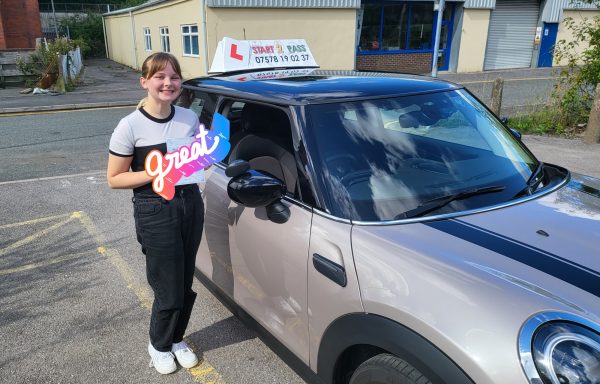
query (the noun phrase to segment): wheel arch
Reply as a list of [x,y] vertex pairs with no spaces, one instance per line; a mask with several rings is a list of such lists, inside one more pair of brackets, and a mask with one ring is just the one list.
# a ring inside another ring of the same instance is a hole
[[[321,340],[318,353],[317,374],[325,383],[338,384],[347,383],[346,378],[349,370],[354,370],[363,361],[378,353],[390,353],[406,361],[426,376],[434,383],[456,383],[475,384],[465,372],[445,354],[429,341],[422,336],[405,326],[392,320],[378,315],[362,313],[355,313],[342,316],[329,325]],[[361,355],[356,359],[351,357],[356,351]]]

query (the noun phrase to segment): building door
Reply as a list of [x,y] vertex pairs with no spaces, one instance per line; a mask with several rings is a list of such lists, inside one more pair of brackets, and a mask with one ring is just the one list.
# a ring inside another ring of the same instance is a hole
[[554,56],[554,49],[556,42],[558,26],[558,23],[544,23],[540,48],[538,63],[538,67],[552,67],[553,60]]
[[[439,45],[438,70],[448,70],[449,65],[452,37],[454,14],[455,5],[452,3],[446,3],[444,10],[441,26],[440,41]],[[434,11],[434,22],[433,31],[436,30],[438,11]],[[435,33],[433,33],[432,39],[435,40]]]
[[534,48],[534,42],[540,7],[538,0],[517,1],[513,0],[497,0],[495,9],[491,13],[490,23],[484,65],[484,70],[519,68],[525,68],[530,67]]

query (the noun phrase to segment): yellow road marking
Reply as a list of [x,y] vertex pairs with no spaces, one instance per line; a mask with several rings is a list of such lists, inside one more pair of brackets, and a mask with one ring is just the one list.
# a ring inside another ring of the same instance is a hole
[[218,372],[206,361],[202,361],[200,364],[195,367],[188,369],[188,371],[191,375],[196,383],[209,384],[226,384]]
[[16,227],[36,224],[48,221],[64,218],[70,216],[70,214],[62,214],[60,215],[52,216],[35,219],[21,222],[2,225],[0,225],[0,229],[11,228]]
[[[18,267],[0,270],[0,276],[20,272],[58,263],[96,252],[106,257],[119,272],[129,288],[134,292],[142,306],[148,310],[152,308],[153,295],[145,286],[137,281],[127,263],[117,251],[103,246],[106,242],[104,237],[98,230],[88,215],[82,211],[71,212],[73,213],[46,217],[15,223],[0,226],[0,229],[10,228],[47,222],[53,220],[64,219],[57,223],[11,244],[4,248],[0,249],[0,256],[13,250],[49,233],[74,220],[78,220],[98,245],[97,249],[64,255],[52,259],[20,266]],[[215,368],[203,359],[199,365],[188,370],[196,383],[205,384],[226,384]],[[199,358],[201,354],[190,341],[186,340],[190,347],[195,350]]]
[[[127,284],[128,288],[133,290],[143,307],[150,311],[153,300],[153,295],[147,288],[136,280],[128,265],[118,252],[100,245],[97,250],[101,254],[106,256],[117,269]],[[196,382],[202,384],[225,384],[219,373],[208,362],[203,360],[199,365],[188,370]],[[98,244],[105,244],[105,239],[95,226],[87,214],[83,211],[73,212],[71,216],[78,219],[87,230],[94,238]],[[187,341],[190,347],[195,350],[198,356],[202,355],[188,339]]]
[[46,114],[70,113],[74,112],[94,110],[116,109],[123,108],[128,108],[130,109],[136,106],[133,102],[131,105],[120,106],[104,107],[92,107],[76,109],[49,110],[45,111],[29,111],[8,113],[4,113],[0,114],[0,117],[11,117],[31,115]]
[[0,275],[6,275],[25,271],[37,268],[51,265],[62,262],[67,260],[76,258],[94,253],[97,250],[89,250],[84,252],[68,254],[61,256],[48,260],[28,264],[13,268],[6,269],[2,270],[0,268]]
[[203,358],[202,353],[193,343],[189,338],[185,337],[184,339],[188,345],[196,354],[200,362],[197,366],[188,369],[188,371],[193,378],[195,383],[206,384],[225,384],[225,382],[215,368],[211,365]]
[[[557,78],[553,77],[531,77],[527,78],[517,78],[503,79],[505,83],[506,82],[526,81],[543,80],[557,80]],[[455,83],[460,84],[476,84],[491,83],[495,82],[495,78],[491,80],[482,80],[466,81],[458,82],[460,81],[455,81]]]
[[72,216],[64,220],[54,224],[53,225],[35,233],[22,239],[15,242],[4,248],[0,249],[0,256],[3,256],[8,253],[19,247],[32,242],[37,239],[56,229],[61,227],[73,220]]
[[79,220],[84,227],[99,245],[97,249],[98,253],[106,256],[111,263],[119,272],[126,283],[128,288],[132,290],[137,297],[141,305],[147,309],[151,309],[152,306],[153,296],[149,289],[135,278],[133,273],[125,261],[117,251],[101,245],[106,243],[104,237],[97,229],[87,214],[82,211],[72,212],[71,217]]

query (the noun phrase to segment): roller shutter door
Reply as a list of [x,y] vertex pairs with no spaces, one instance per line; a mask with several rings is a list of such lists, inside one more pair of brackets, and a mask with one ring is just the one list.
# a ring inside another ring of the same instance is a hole
[[491,13],[490,23],[484,65],[485,70],[520,68],[530,67],[533,53],[535,34],[538,20],[540,5],[538,1],[527,1],[497,0],[495,8]]

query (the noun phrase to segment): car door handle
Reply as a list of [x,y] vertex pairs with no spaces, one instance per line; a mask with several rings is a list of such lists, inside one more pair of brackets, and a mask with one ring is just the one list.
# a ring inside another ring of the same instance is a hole
[[344,267],[314,252],[313,257],[313,265],[316,270],[340,286],[345,287],[347,283],[347,279]]

